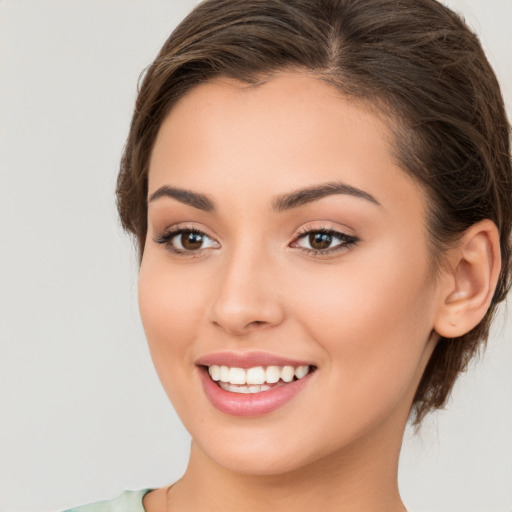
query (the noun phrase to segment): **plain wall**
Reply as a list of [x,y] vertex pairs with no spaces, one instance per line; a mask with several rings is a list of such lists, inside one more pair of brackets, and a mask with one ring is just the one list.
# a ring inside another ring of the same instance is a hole
[[[174,26],[196,2],[161,0],[0,0],[0,336],[0,512],[52,511],[117,495],[123,489],[161,486],[179,478],[185,468],[190,440],[160,386],[150,360],[138,314],[136,299],[136,256],[132,244],[119,227],[114,204],[114,191],[117,169],[134,102],[139,73],[148,65]],[[484,357],[460,380],[447,410],[430,417],[418,435],[408,431],[402,455],[400,481],[403,497],[412,511],[510,512],[512,508],[512,330],[510,305],[508,317],[503,310]],[[502,83],[508,107],[512,112],[512,0],[453,0],[447,3],[465,14],[470,24],[477,30]]]

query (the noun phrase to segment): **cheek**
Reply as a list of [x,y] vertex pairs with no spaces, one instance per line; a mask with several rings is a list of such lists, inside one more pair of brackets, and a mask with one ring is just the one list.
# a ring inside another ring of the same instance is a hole
[[167,254],[162,251],[150,249],[145,252],[141,265],[139,276],[138,289],[139,306],[144,328],[150,344],[167,344],[172,338],[173,346],[178,347],[186,344],[193,335],[194,331],[204,319],[204,307],[203,302],[208,293],[207,286],[211,280],[207,268],[190,261],[190,266],[179,267],[170,265]]
[[432,282],[424,251],[421,246],[415,251],[413,247],[406,255],[398,243],[387,248],[379,247],[378,258],[372,251],[348,258],[341,264],[321,273],[316,271],[314,281],[304,277],[295,283],[296,289],[289,294],[297,298],[294,306],[302,311],[302,315],[296,315],[311,338],[322,346],[329,373],[337,381],[337,385],[343,392],[344,403],[360,403],[367,400],[388,403],[403,397],[422,370],[420,362],[433,325]]
[[205,280],[200,276],[192,280],[189,273],[169,269],[164,257],[154,256],[149,252],[144,257],[139,274],[138,295],[140,313],[149,347],[156,370],[165,388],[172,400],[175,386],[185,379],[188,372],[194,368],[192,351],[193,343],[201,326],[204,322],[204,306],[201,302],[206,295],[204,287]]

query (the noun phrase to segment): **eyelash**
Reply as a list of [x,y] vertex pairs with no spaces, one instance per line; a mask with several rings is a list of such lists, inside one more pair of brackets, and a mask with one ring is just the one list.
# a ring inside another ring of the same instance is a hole
[[201,251],[208,250],[204,248],[196,250],[184,250],[173,247],[172,242],[176,237],[185,233],[193,234],[208,238],[209,239],[218,244],[204,232],[194,227],[180,226],[170,228],[156,237],[154,241],[158,244],[165,245],[167,250],[174,254],[188,256],[198,255]]
[[324,250],[310,249],[298,246],[298,248],[309,255],[316,256],[325,256],[344,251],[357,244],[359,240],[357,237],[337,230],[326,228],[311,228],[305,227],[300,230],[294,241],[292,246],[297,247],[297,241],[304,239],[313,234],[317,234],[326,235],[337,239],[341,242],[334,247],[330,247]]
[[[290,246],[296,248],[309,255],[316,256],[328,255],[347,250],[358,243],[359,239],[352,235],[331,229],[325,228],[306,228],[301,229]],[[165,245],[171,253],[184,256],[197,256],[203,251],[210,249],[211,247],[194,250],[188,250],[178,249],[171,244],[176,237],[185,233],[195,234],[209,239],[218,245],[219,244],[204,232],[194,227],[182,227],[178,226],[169,229],[157,236],[154,240],[157,244]],[[302,247],[298,245],[298,241],[306,238],[313,234],[327,235],[340,241],[338,245],[321,250]]]

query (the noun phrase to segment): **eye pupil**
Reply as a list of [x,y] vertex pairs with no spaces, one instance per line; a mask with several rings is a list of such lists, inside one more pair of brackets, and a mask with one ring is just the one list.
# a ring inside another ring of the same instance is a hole
[[195,250],[200,248],[203,241],[203,237],[201,234],[192,232],[184,232],[181,236],[181,243],[184,248],[188,250]]
[[320,250],[329,248],[332,242],[332,236],[328,234],[324,233],[320,233],[311,233],[309,236],[309,242],[312,248],[316,250]]

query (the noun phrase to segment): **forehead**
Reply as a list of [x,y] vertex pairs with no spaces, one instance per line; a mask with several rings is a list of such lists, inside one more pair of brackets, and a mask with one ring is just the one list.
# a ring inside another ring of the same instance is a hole
[[225,78],[220,78],[197,86],[175,104],[160,128],[150,161],[149,192],[170,182],[174,185],[198,190],[227,191],[230,184],[236,184],[241,192],[246,187],[267,188],[269,193],[286,193],[292,188],[315,185],[320,182],[342,180],[355,187],[365,189],[371,194],[392,200],[396,193],[403,193],[404,183],[409,187],[408,193],[419,194],[419,190],[408,176],[398,166],[393,156],[392,144],[393,136],[386,118],[358,101],[343,95],[333,86],[316,77],[302,73],[290,72],[278,74],[255,86]]

